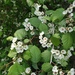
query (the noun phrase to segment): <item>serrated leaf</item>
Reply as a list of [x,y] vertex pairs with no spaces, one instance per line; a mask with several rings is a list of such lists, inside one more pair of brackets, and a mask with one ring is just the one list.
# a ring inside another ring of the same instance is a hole
[[34,18],[30,18],[30,23],[35,27],[39,27],[39,26],[41,22],[37,17],[32,17]]
[[17,30],[14,34],[14,36],[18,38],[19,39],[23,39],[27,34],[28,33],[24,30],[26,29],[21,29]]
[[42,58],[44,62],[49,62],[50,60],[50,55],[51,55],[50,51],[46,50],[43,52],[42,53]]
[[17,52],[14,50],[10,50],[10,52],[8,54],[9,57],[11,58],[15,56],[16,56]]
[[20,75],[24,70],[23,66],[19,65],[21,64],[16,63],[14,64],[10,67],[8,71],[8,75]]
[[39,62],[41,58],[41,54],[40,50],[37,46],[33,46],[33,48],[32,46],[30,50],[31,54],[31,61],[34,63],[38,63]]
[[41,23],[39,26],[39,30],[42,31],[47,32],[48,30],[48,26],[45,24]]
[[49,63],[44,63],[42,66],[42,70],[46,72],[48,72],[52,69],[52,65]]
[[70,48],[72,46],[73,42],[71,35],[69,33],[65,33],[64,35],[63,33],[62,40],[61,38],[63,45],[63,46],[66,50]]
[[39,69],[37,64],[36,63],[32,63],[33,68],[35,69]]

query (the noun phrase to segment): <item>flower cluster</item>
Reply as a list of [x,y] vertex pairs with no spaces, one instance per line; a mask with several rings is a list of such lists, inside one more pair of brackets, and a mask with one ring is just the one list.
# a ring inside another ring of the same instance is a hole
[[31,30],[30,34],[33,35],[35,34],[34,30],[33,32],[34,28],[29,21],[29,19],[27,17],[23,23],[23,27],[24,26],[26,31],[27,31]]
[[31,68],[29,67],[27,67],[25,71],[26,72],[21,73],[21,75],[28,75],[26,74],[30,75],[28,74],[32,75],[36,75],[36,73],[35,72],[31,72]]
[[71,47],[70,48],[68,51],[64,50],[59,51],[61,50],[57,50],[53,48],[52,47],[51,52],[54,57],[54,58],[58,61],[56,62],[61,64],[61,61],[60,63],[61,59],[63,59],[67,61],[72,55],[71,51],[74,51],[74,49],[75,48]]
[[47,47],[48,48],[52,46],[52,42],[47,40],[49,39],[47,37],[43,37],[44,33],[45,32],[41,32],[39,38],[40,45],[41,43],[43,48]]
[[23,51],[28,49],[28,45],[24,45],[23,42],[19,41],[18,42],[16,37],[14,37],[12,41],[11,48],[10,47],[11,50],[15,49],[17,53],[23,53]]

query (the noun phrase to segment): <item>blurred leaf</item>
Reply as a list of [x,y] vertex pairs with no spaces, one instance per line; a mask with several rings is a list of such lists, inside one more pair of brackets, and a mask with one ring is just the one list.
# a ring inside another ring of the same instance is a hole
[[39,26],[39,30],[42,31],[47,32],[48,30],[48,26],[45,24],[41,23]]
[[46,50],[43,52],[42,53],[42,58],[44,62],[49,62],[50,60],[50,55],[51,55],[50,51]]
[[31,57],[30,51],[26,50],[28,51],[26,51],[23,53],[23,57],[25,60],[29,60]]
[[48,72],[52,69],[52,65],[49,63],[44,63],[42,66],[42,70],[46,72]]
[[26,29],[21,29],[17,30],[14,34],[14,36],[18,38],[19,39],[23,39],[27,34],[28,33],[24,30]]
[[40,61],[41,57],[41,53],[39,48],[35,46],[33,46],[33,48],[32,46],[30,50],[31,54],[31,61],[34,63],[38,63]]
[[8,42],[9,41],[12,41],[13,37],[11,36],[7,37]]
[[39,26],[41,22],[38,18],[34,17],[32,18],[30,18],[30,23],[35,27],[39,27]]
[[8,71],[8,75],[20,75],[23,71],[24,73],[24,69],[20,64],[16,63],[14,64],[10,67]]
[[9,51],[8,55],[10,58],[15,57],[17,53],[16,50],[10,50],[10,53]]

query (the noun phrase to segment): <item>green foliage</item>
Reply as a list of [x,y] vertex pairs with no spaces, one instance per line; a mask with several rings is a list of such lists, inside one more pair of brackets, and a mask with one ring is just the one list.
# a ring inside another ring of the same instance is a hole
[[59,39],[58,35],[55,35],[51,37],[51,40],[54,45],[57,46],[60,44],[60,37]]
[[28,39],[24,39],[24,43],[27,43],[31,40]]
[[30,51],[27,51],[23,53],[23,57],[25,60],[29,60],[31,58],[31,54]]
[[10,52],[8,54],[9,57],[11,58],[15,56],[16,56],[17,52],[14,50],[10,50]]
[[41,54],[40,50],[37,46],[33,46],[33,48],[32,46],[30,50],[31,56],[31,61],[34,63],[38,63],[39,62],[41,58]]
[[27,34],[28,33],[24,30],[26,29],[21,29],[17,30],[14,34],[14,36],[18,38],[19,39],[23,39]]
[[63,45],[64,49],[66,49],[66,50],[70,48],[72,46],[73,42],[71,35],[69,33],[65,33],[64,35],[63,33],[62,40],[61,38]]
[[43,62],[49,62],[50,61],[50,57],[51,55],[50,51],[46,50],[43,52],[42,53],[42,58]]
[[48,30],[48,26],[45,24],[41,23],[39,26],[39,30],[42,31],[47,32]]
[[[57,21],[61,21],[63,18],[65,16],[61,13],[65,10],[62,8],[60,8],[58,9],[52,13],[51,18],[52,23],[53,22]],[[58,17],[58,15],[59,15],[59,16]]]
[[14,64],[10,67],[8,71],[8,75],[20,75],[24,70],[23,66],[19,65],[21,64],[16,63]]
[[30,23],[35,27],[39,27],[39,26],[41,22],[37,17],[32,17],[34,18],[30,18]]
[[49,63],[44,63],[42,66],[42,70],[46,72],[48,72],[52,69],[52,65]]

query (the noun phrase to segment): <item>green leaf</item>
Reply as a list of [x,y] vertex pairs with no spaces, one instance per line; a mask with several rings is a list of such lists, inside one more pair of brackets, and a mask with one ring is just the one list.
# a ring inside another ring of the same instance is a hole
[[28,5],[31,6],[33,6],[34,3],[33,0],[26,0]]
[[53,45],[58,46],[60,43],[60,39],[53,36],[51,38],[51,43],[52,41]]
[[51,10],[47,10],[45,13],[47,14],[45,15],[50,15],[55,11]]
[[56,33],[52,36],[59,39],[60,39],[60,37],[59,33]]
[[42,31],[47,32],[48,30],[48,26],[45,24],[41,23],[39,26],[39,30]]
[[66,61],[63,59],[61,59],[60,62],[61,62],[61,66],[66,67],[68,65],[67,61]]
[[19,65],[21,64],[16,63],[14,64],[10,67],[8,71],[8,75],[20,75],[24,70],[23,66]]
[[52,65],[49,63],[44,63],[42,66],[42,70],[46,72],[48,72],[52,69]]
[[66,50],[70,48],[72,46],[73,42],[71,35],[69,33],[65,33],[64,35],[63,33],[62,40],[61,38],[63,45],[64,49],[66,49]]
[[35,69],[39,69],[37,64],[36,63],[32,63],[33,68]]
[[35,27],[39,27],[39,26],[41,22],[37,17],[32,17],[34,18],[30,18],[30,23]]
[[17,52],[14,50],[10,50],[10,52],[8,54],[9,57],[11,58],[15,56],[16,56]]
[[25,39],[24,42],[24,43],[28,43],[30,40],[29,39]]
[[31,54],[31,61],[34,63],[38,63],[40,61],[41,57],[41,53],[39,48],[35,46],[33,46],[33,48],[32,46],[30,50]]
[[6,40],[12,41],[13,37],[12,36],[10,36],[6,38],[8,39]]
[[51,55],[50,51],[46,50],[43,52],[42,53],[42,58],[44,62],[49,62],[50,60],[50,55]]
[[3,32],[1,30],[0,33],[0,38],[2,36]]
[[19,39],[23,39],[27,34],[28,33],[24,30],[26,29],[21,29],[17,30],[14,34],[14,36],[18,38]]
[[63,18],[65,16],[61,13],[65,10],[62,8],[60,8],[58,9],[52,13],[51,18],[52,22],[59,21],[61,21]]
[[30,50],[29,52],[28,50],[24,52],[23,57],[25,60],[29,60],[31,57]]

